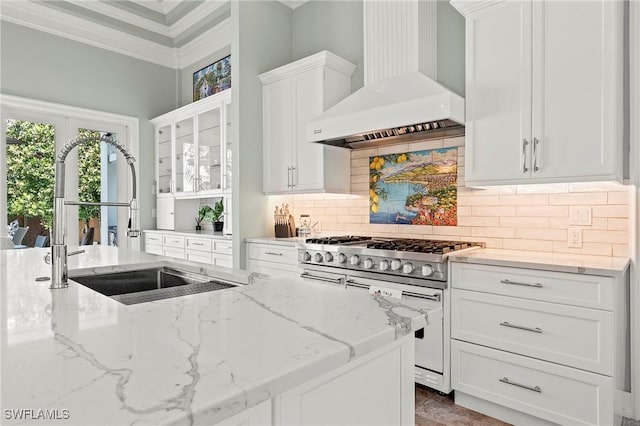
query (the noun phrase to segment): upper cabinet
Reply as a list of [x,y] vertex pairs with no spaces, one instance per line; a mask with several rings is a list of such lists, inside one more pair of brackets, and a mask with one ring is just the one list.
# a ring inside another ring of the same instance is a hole
[[317,192],[350,192],[350,154],[349,150],[307,142],[305,135],[307,122],[323,112],[351,93],[351,76],[356,66],[326,50],[260,75],[259,77],[263,85],[263,147],[264,193],[271,194]]
[[156,127],[156,180],[158,196],[182,196],[189,197],[228,194],[231,190],[231,155],[230,112],[231,90],[229,89],[150,120]]
[[622,140],[623,2],[603,0],[578,2],[572,1],[455,1],[451,2],[466,18],[466,146],[465,181],[468,186],[483,185],[608,180],[622,180]]

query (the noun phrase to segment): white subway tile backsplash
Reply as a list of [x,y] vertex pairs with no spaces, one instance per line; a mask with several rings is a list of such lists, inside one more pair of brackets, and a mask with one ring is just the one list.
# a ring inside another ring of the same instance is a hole
[[[464,186],[465,156],[464,137],[462,137],[351,151],[351,194],[306,194],[277,198],[277,206],[284,202],[291,204],[296,218],[302,213],[310,214],[314,221],[320,220],[323,235],[334,233],[388,237],[446,239],[484,242],[487,247],[548,252],[628,257],[629,253],[629,216],[630,192],[628,186],[610,182],[510,185],[506,185],[484,188],[469,188]],[[454,227],[423,225],[386,225],[369,223],[369,158],[373,156],[440,148],[457,146],[458,160],[458,224]],[[583,232],[583,248],[567,248],[567,229],[569,225],[569,206],[591,207],[592,221],[590,226],[579,226]]]

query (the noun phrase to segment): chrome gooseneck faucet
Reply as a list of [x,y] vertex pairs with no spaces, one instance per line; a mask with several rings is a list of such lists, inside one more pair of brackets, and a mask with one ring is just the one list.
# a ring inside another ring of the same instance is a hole
[[[106,206],[129,207],[129,223],[127,237],[139,237],[140,232],[138,228],[138,203],[136,197],[136,173],[134,165],[135,159],[122,145],[117,142],[111,133],[105,133],[98,139],[92,136],[75,138],[63,147],[56,162],[54,204],[53,233],[53,240],[51,246],[51,255],[52,275],[51,290],[68,287],[68,270],[67,259],[68,255],[78,254],[83,251],[68,253],[65,235],[66,229],[66,205],[89,206]],[[97,140],[110,144],[119,150],[124,156],[130,167],[132,178],[132,198],[129,203],[119,202],[97,202],[65,201],[65,161],[70,151],[76,147],[85,143],[92,142]]]

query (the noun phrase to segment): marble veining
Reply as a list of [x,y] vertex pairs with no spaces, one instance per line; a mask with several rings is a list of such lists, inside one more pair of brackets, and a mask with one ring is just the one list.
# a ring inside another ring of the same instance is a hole
[[[68,410],[69,418],[58,424],[137,424],[213,424],[390,343],[425,326],[429,313],[407,301],[345,290],[341,287],[287,279],[271,279],[261,275],[106,247],[89,247],[86,253],[70,258],[70,286],[61,290],[50,290],[47,282],[38,282],[34,279],[50,273],[50,267],[42,261],[46,249],[3,251],[0,255],[0,306],[2,343],[1,376],[2,409]],[[158,266],[176,267],[241,284],[229,289],[127,306],[74,282],[72,277],[96,273],[125,271]],[[28,424],[30,419],[4,418],[2,424]]]

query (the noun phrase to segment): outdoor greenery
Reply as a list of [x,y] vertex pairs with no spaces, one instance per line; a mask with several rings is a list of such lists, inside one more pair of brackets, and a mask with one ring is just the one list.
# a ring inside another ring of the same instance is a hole
[[54,160],[55,141],[54,136],[54,126],[50,124],[44,124],[13,120],[8,120],[6,135],[24,143],[21,144],[7,144],[7,211],[9,218],[20,217],[39,217],[44,228],[51,229],[53,216],[54,178],[55,173]]
[[[84,129],[80,129],[77,135],[82,137],[89,136],[95,137],[95,141],[83,144],[78,147],[79,195],[78,193],[79,200],[90,202],[101,202],[100,145],[100,132]],[[90,218],[100,217],[100,206],[81,206],[79,209],[79,218],[85,222],[88,228]]]
[[[7,211],[9,218],[18,217],[26,218],[39,217],[43,227],[48,230],[52,228],[55,173],[55,130],[53,125],[8,119],[6,136],[24,143],[7,145]],[[98,141],[78,147],[79,179],[79,199],[85,201],[100,201],[100,143]],[[93,217],[99,217],[100,211],[99,207],[79,207],[79,217],[86,221]],[[78,133],[83,136],[95,134],[98,139],[101,133],[82,130]]]

